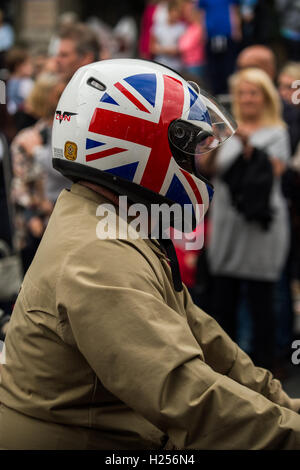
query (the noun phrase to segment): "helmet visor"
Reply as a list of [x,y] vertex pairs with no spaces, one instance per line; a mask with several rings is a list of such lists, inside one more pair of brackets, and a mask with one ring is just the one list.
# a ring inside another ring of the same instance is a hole
[[[190,102],[190,106],[183,114],[181,118],[173,121],[169,127],[169,141],[178,151],[174,157],[178,164],[189,171],[191,167],[195,165],[195,161],[191,162],[191,155],[195,158],[200,156],[218,147],[234,134],[237,128],[237,124],[229,112],[210,95],[206,92],[200,89],[196,83],[189,82]],[[178,159],[182,159],[181,163]]]

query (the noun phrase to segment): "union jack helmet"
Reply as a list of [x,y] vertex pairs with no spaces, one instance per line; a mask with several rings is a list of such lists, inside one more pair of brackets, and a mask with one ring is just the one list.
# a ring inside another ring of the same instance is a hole
[[[188,82],[173,70],[153,62],[135,59],[113,59],[93,63],[78,69],[65,89],[58,103],[54,121],[52,142],[53,152],[53,166],[72,181],[85,180],[100,184],[118,193],[127,195],[132,201],[147,204],[158,203],[179,204],[185,209],[189,207],[193,214],[195,227],[206,211],[213,194],[213,187],[198,171],[198,162],[202,154],[218,146],[235,132],[236,124],[230,115],[217,102],[194,83]],[[201,205],[202,211],[196,210]]]

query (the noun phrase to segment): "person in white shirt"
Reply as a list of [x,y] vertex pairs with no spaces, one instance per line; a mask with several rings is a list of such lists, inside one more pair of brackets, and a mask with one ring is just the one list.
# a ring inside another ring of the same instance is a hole
[[166,21],[161,20],[159,21],[155,21],[151,34],[151,42],[150,47],[155,61],[180,72],[182,68],[182,62],[177,47],[179,40],[185,31],[186,25],[181,20],[182,2],[179,0],[173,0],[168,3],[167,12],[167,17]]

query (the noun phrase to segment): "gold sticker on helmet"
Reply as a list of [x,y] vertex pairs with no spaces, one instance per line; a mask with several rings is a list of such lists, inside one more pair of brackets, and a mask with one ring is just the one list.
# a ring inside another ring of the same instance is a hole
[[72,161],[76,160],[77,156],[77,147],[76,143],[69,141],[65,142],[64,153],[65,158]]

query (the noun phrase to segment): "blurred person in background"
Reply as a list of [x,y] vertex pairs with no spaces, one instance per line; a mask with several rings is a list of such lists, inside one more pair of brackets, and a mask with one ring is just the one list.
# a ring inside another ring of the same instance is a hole
[[[276,374],[280,379],[287,375],[286,358],[290,352],[290,346],[293,335],[293,322],[294,316],[291,285],[292,280],[298,270],[298,243],[297,231],[294,226],[297,220],[296,213],[297,201],[295,200],[299,197],[298,180],[297,175],[290,168],[283,172],[282,177],[283,194],[286,196],[290,211],[290,248],[286,263],[283,268],[279,279],[274,290],[274,306],[276,314],[277,327],[276,328]],[[300,118],[299,107],[293,103],[292,98],[296,88],[292,88],[293,82],[300,79],[299,63],[288,63],[281,71],[278,78],[278,87],[282,102],[283,108],[283,119],[287,125],[287,129],[289,133],[291,149],[291,155],[295,151],[300,135]],[[270,48],[262,45],[253,45],[243,50],[239,55],[237,62],[238,69],[242,69],[256,66],[266,72],[274,82],[277,75],[275,54]],[[245,322],[245,308],[244,310],[244,320]]]
[[281,70],[278,77],[278,89],[283,102],[283,117],[288,126],[289,134],[290,134],[291,150],[292,154],[294,154],[300,139],[300,116],[299,95],[299,91],[297,92],[296,88],[300,83],[300,62],[288,62]]
[[170,3],[174,0],[158,0],[158,4],[154,14],[154,25],[166,25],[168,21],[168,7]]
[[5,105],[1,105],[0,103],[0,130],[2,134],[4,134],[5,138],[9,145],[12,140],[16,134],[16,130],[14,121],[13,116],[10,115],[7,110],[7,106]]
[[57,74],[57,62],[55,57],[48,54],[47,48],[41,47],[37,47],[32,50],[31,57],[32,57],[33,77],[34,81],[40,74],[45,73],[50,73]]
[[300,4],[299,0],[276,0],[276,5],[279,13],[280,31],[281,35],[284,40],[285,45],[286,49],[287,59],[291,61],[300,61]]
[[[5,166],[4,160],[7,147],[7,141],[4,134],[2,134],[2,128],[0,127],[1,131],[0,132],[0,218],[1,222],[0,227],[0,240],[4,240],[7,244],[11,246],[11,228],[10,226],[7,194],[7,187],[8,181],[6,181]],[[0,126],[2,120],[0,115]]]
[[[6,137],[7,121],[10,117],[5,111],[5,106],[0,104],[0,242],[1,246],[0,255],[0,264],[4,255],[3,251],[3,247],[5,247],[12,252],[12,218],[11,209],[9,203],[9,187],[11,178],[10,157],[8,149],[8,142]],[[5,325],[9,321],[15,299],[14,295],[12,299],[3,298],[5,287],[2,282],[2,288],[0,290],[0,340],[4,340],[5,330],[6,330]],[[1,276],[3,282],[3,275],[5,276],[5,270],[1,269]]]
[[117,42],[118,48],[115,54],[114,53],[114,58],[134,58],[136,55],[136,47],[138,36],[137,26],[134,17],[129,15],[126,15],[121,18],[113,29],[113,35]]
[[157,28],[162,28],[168,25],[169,12],[168,14],[169,5],[174,0],[149,0],[144,10],[141,22],[141,32],[139,44],[139,53],[141,58],[148,59],[153,59],[153,54],[151,48],[151,41],[152,31]]
[[200,13],[193,0],[184,0],[182,7],[182,16],[187,24],[187,28],[179,40],[178,46],[181,57],[183,68],[183,73],[194,76],[197,81],[203,80],[205,65],[205,46],[204,35]]
[[186,27],[182,20],[182,0],[174,0],[169,1],[167,9],[168,13],[166,23],[161,21],[154,23],[152,31],[151,30],[150,50],[153,55],[155,61],[173,69],[180,72],[182,69],[182,63],[178,48],[180,39],[185,31]]
[[27,49],[19,47],[14,47],[7,52],[6,57],[6,64],[10,75],[7,84],[7,110],[13,117],[17,131],[27,126],[31,125],[35,122],[34,118],[26,117],[24,115],[25,111],[24,106],[25,101],[31,91],[34,82],[32,78],[33,68],[30,55]]
[[242,39],[241,22],[238,5],[240,0],[198,0],[198,6],[202,14],[205,27],[206,42],[206,52],[208,79],[208,84],[214,94],[222,94],[226,93],[228,88],[227,81],[234,69],[238,45]]
[[[286,173],[287,181],[287,196],[289,203],[292,227],[292,256],[291,277],[292,281],[298,285],[298,298],[300,291],[300,242],[299,244],[300,236],[300,141],[290,162],[289,167]],[[295,307],[296,314],[300,314],[300,298],[299,298]]]
[[[255,43],[262,44],[276,48],[279,40],[280,42],[279,23],[279,17],[277,8],[274,0],[258,0],[253,11],[254,16],[252,25],[253,29],[253,36]],[[244,11],[243,6],[241,8],[242,12],[242,16]],[[242,45],[244,46],[244,41],[242,41]]]
[[255,40],[255,27],[256,7],[258,3],[258,0],[240,0],[240,11],[242,23],[243,43],[243,47],[251,45]]
[[64,30],[69,28],[79,23],[79,19],[78,14],[72,11],[68,11],[61,14],[58,19],[57,26],[57,32],[51,38],[49,42],[48,48],[48,52],[49,56],[56,56],[58,51],[60,39],[60,33],[61,35],[64,31]]
[[238,70],[249,68],[258,68],[263,70],[268,74],[272,81],[274,81],[276,77],[276,58],[274,53],[271,48],[264,45],[257,44],[247,47],[240,52],[237,58],[236,65]]
[[96,36],[98,41],[101,46],[100,49],[100,53],[99,60],[104,60],[113,58],[116,53],[117,53],[119,49],[119,45],[118,41],[116,37],[114,37],[114,32],[112,27],[101,19],[96,16],[91,16],[86,20],[85,24],[93,31]]
[[300,277],[300,177],[299,164],[300,142],[300,62],[296,63],[290,62],[285,65],[279,74],[278,81],[279,92],[282,98],[285,122],[287,123],[290,137],[292,155],[289,161],[289,165],[283,175],[283,191],[288,203],[291,229],[291,246],[287,263],[283,275],[282,283],[285,288],[283,300],[287,299],[285,307],[280,318],[286,317],[288,311],[290,313],[291,319],[288,334],[288,341],[282,341],[287,337],[286,329],[281,328],[281,342],[287,351],[288,345],[290,345],[293,332],[293,323],[295,313],[300,312],[294,301],[293,285],[299,285]]
[[69,186],[68,182],[51,166],[51,131],[57,103],[66,83],[56,76],[50,75],[41,75],[36,82],[27,100],[30,108],[39,118],[36,124],[18,133],[11,145],[13,176],[11,188],[11,197],[15,207],[15,243],[21,254],[24,272],[28,269],[39,243],[59,192],[64,188]]
[[79,23],[64,29],[59,36],[59,42],[56,59],[58,72],[64,80],[69,80],[78,68],[80,67],[99,60],[100,54],[100,44],[97,36],[92,29],[84,24]]
[[236,339],[237,331],[237,312],[241,288],[246,286],[247,300],[253,323],[253,348],[252,355],[256,364],[262,367],[274,368],[275,329],[275,318],[273,297],[275,284],[279,278],[287,256],[289,241],[289,230],[286,203],[281,191],[281,176],[290,154],[287,130],[281,116],[280,100],[272,81],[266,73],[258,69],[246,69],[233,76],[231,80],[231,87],[233,98],[233,110],[239,125],[237,133],[231,140],[230,145],[225,142],[218,152],[210,154],[203,162],[205,169],[215,176],[215,198],[212,206],[211,221],[211,237],[208,244],[208,257],[210,270],[213,275],[212,312],[230,336]]
[[155,12],[156,12],[159,1],[157,0],[151,0],[147,2],[147,3],[142,16],[141,20],[140,31],[140,35],[138,47],[139,53],[139,57],[143,59],[150,60],[152,56],[150,49],[150,43],[151,31],[154,21]]
[[5,53],[13,46],[14,42],[14,32],[12,28],[9,24],[4,22],[4,15],[2,10],[0,8],[0,69],[4,68],[5,64]]
[[284,377],[288,374],[288,370],[285,364],[290,355],[290,348],[293,338],[293,333],[295,314],[293,302],[293,296],[292,285],[293,281],[299,277],[300,269],[299,236],[299,203],[300,197],[299,176],[292,165],[293,155],[295,154],[300,138],[300,108],[298,100],[294,100],[293,98],[298,92],[293,86],[298,79],[300,85],[300,64],[290,62],[285,65],[280,72],[278,78],[278,88],[282,103],[283,109],[283,118],[286,124],[290,139],[290,153],[291,157],[285,170],[282,175],[282,189],[288,205],[289,213],[290,239],[290,247],[286,263],[282,271],[280,279],[275,290],[275,307],[277,318],[277,353],[278,373]]

